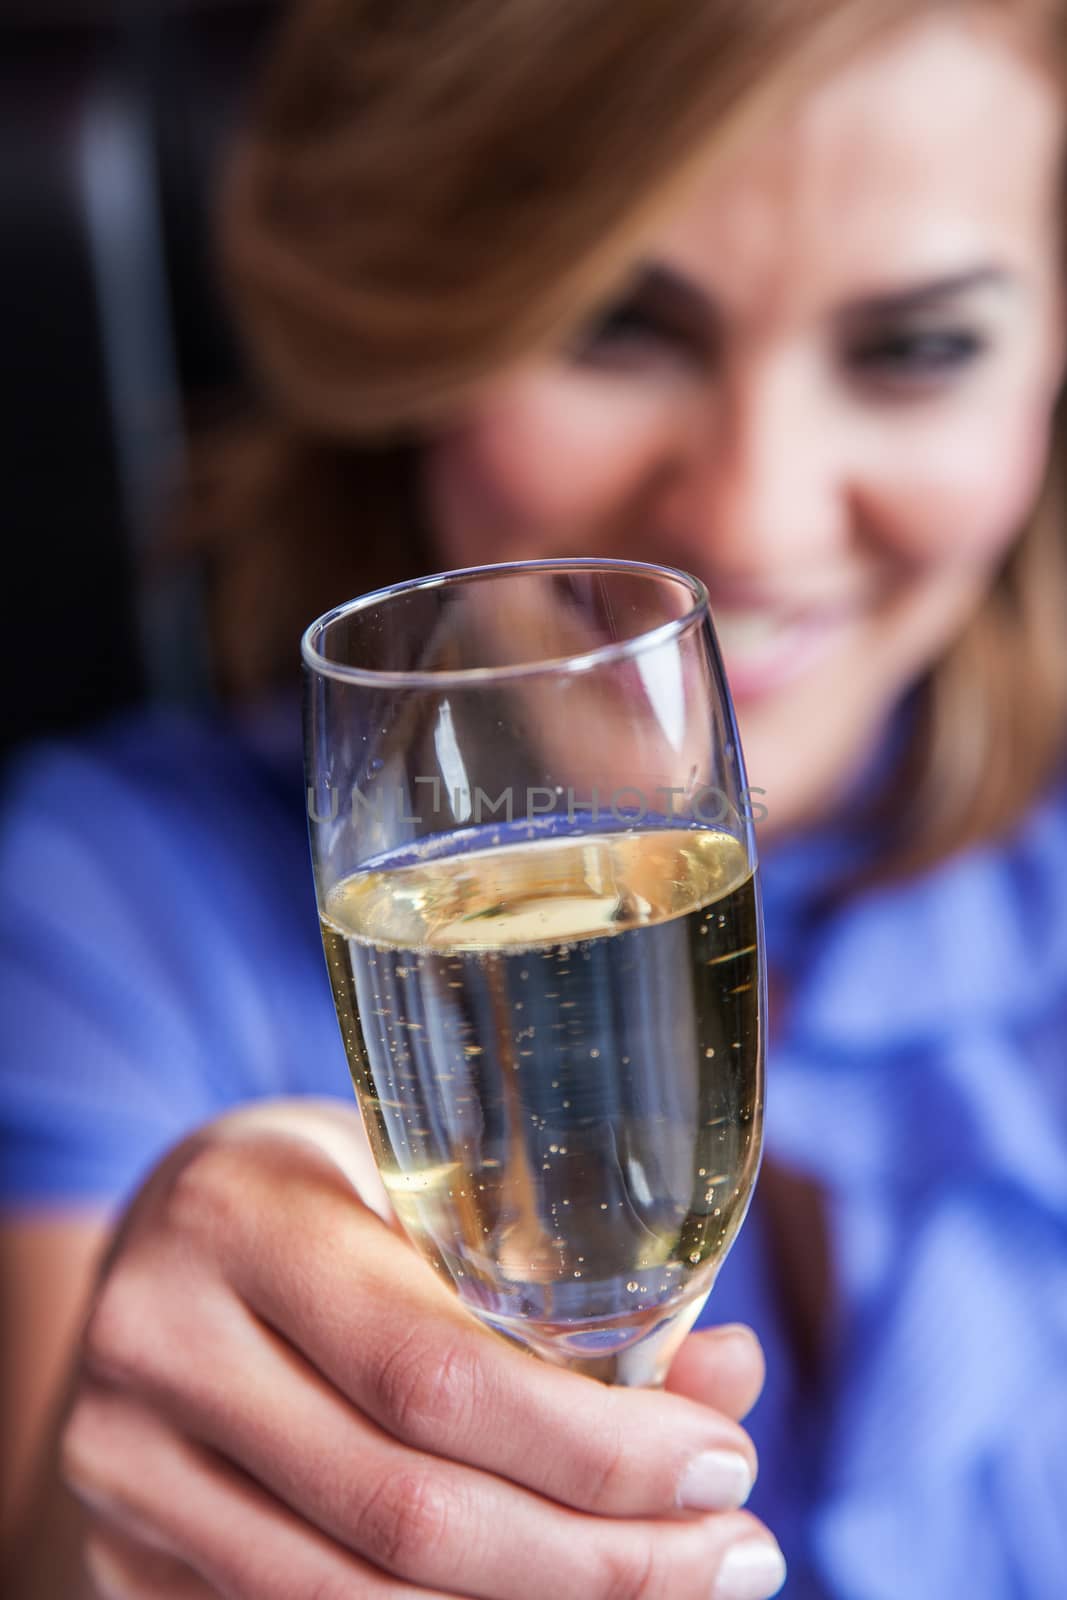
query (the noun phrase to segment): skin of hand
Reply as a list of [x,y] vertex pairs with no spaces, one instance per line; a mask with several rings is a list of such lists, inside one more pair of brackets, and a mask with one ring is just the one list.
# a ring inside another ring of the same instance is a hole
[[[777,1550],[769,1533],[738,1506],[755,1476],[755,1451],[738,1422],[759,1396],[763,1355],[748,1329],[726,1328],[690,1336],[673,1365],[665,1392],[611,1388],[539,1361],[477,1324],[406,1241],[391,1216],[355,1110],[306,1101],[240,1111],[203,1130],[172,1152],[143,1188],[114,1237],[93,1297],[62,1449],[64,1476],[90,1516],[86,1560],[101,1597],[170,1599],[460,1595],[495,1600],[629,1600],[772,1592]],[[764,1589],[718,1587],[727,1550],[742,1546],[741,1565],[765,1558],[773,1576]]]

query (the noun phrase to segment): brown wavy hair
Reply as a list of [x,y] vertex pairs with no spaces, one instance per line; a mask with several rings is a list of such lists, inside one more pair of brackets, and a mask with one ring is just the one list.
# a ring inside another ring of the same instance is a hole
[[[558,346],[617,286],[620,275],[700,163],[729,152],[784,101],[882,33],[929,8],[920,0],[543,0],[303,0],[288,17],[269,56],[225,182],[219,222],[225,280],[263,395],[262,412],[202,455],[191,524],[200,530],[221,688],[240,697],[293,677],[301,627],[339,598],[436,567],[418,504],[418,441],[486,378],[529,354]],[[1060,415],[1046,491],[984,604],[916,690],[913,731],[880,805],[879,824],[891,833],[879,870],[899,877],[1008,828],[1048,781],[1063,754],[1067,724],[1067,554]],[[1062,0],[972,0],[1025,28],[1051,70],[1067,67],[1067,9]]]

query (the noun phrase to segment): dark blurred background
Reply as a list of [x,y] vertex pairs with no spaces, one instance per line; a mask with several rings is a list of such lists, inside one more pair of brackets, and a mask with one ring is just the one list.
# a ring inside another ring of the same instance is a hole
[[0,7],[0,189],[7,423],[4,428],[6,670],[1,756],[28,737],[73,728],[145,697],[195,702],[208,695],[209,670],[193,579],[177,578],[142,599],[132,578],[139,562],[161,535],[167,488],[180,479],[190,433],[239,403],[242,377],[214,267],[211,222],[220,158],[254,66],[281,5],[253,0],[5,0]]

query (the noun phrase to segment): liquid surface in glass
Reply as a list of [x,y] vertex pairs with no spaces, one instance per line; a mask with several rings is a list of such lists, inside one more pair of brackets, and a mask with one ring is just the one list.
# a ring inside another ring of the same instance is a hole
[[328,897],[321,923],[327,962],[356,1094],[394,1209],[415,1243],[470,1307],[505,1331],[521,1321],[524,1340],[547,1351],[596,1354],[626,1345],[684,1302],[703,1297],[742,1222],[758,1166],[762,1100],[757,892],[742,842],[723,830],[668,827],[535,838],[531,827],[478,829],[431,841],[344,879]]

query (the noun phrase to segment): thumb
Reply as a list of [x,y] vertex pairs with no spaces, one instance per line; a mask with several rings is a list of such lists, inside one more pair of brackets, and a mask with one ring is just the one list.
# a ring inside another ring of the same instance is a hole
[[694,1333],[685,1340],[673,1362],[666,1380],[666,1389],[713,1408],[739,1422],[756,1403],[764,1383],[765,1363],[760,1343],[752,1330],[739,1324]]

